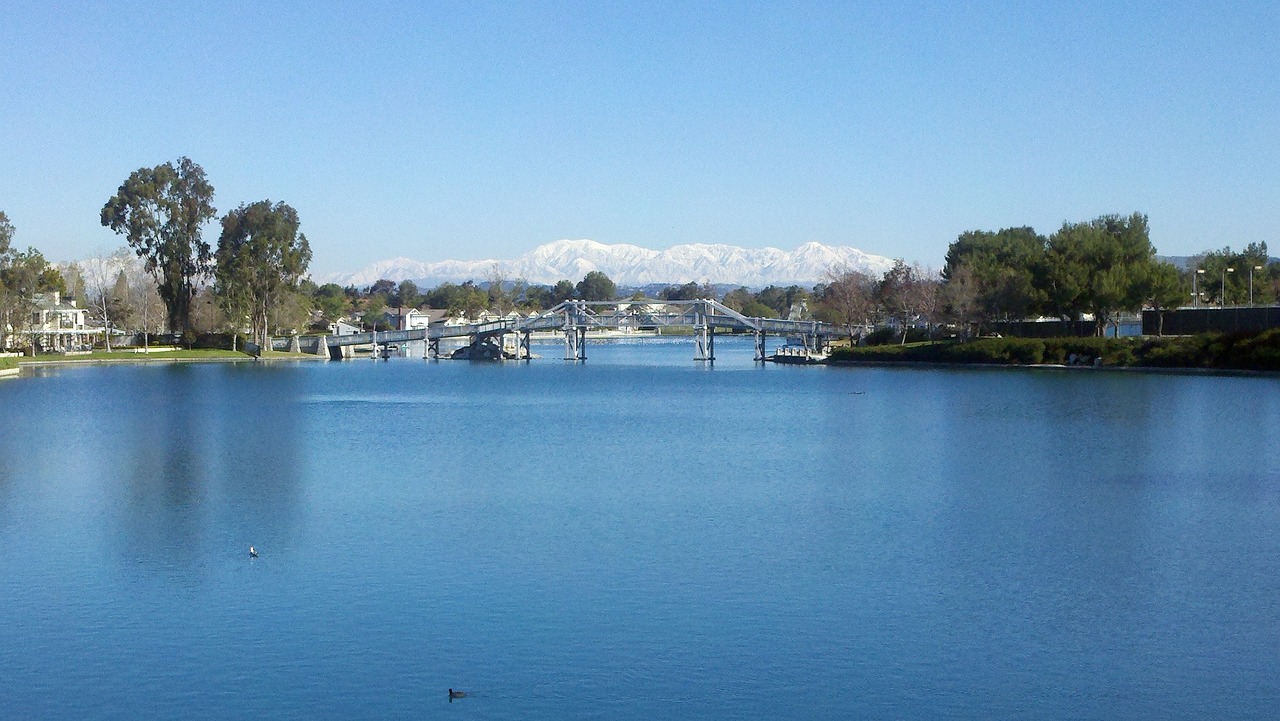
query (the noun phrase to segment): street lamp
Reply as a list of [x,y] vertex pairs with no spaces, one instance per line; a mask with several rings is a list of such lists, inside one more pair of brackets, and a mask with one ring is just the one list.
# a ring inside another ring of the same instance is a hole
[[1233,273],[1235,269],[1232,267],[1228,267],[1224,269],[1221,302],[1220,308],[1221,307],[1225,308],[1226,295],[1227,289],[1226,281],[1227,273]]
[[1193,293],[1194,307],[1199,307],[1199,302],[1200,294],[1198,291],[1198,277],[1205,273],[1205,269],[1196,269],[1193,275]]
[[1255,265],[1250,267],[1249,294],[1249,304],[1252,308],[1254,304],[1253,285],[1253,277],[1255,271],[1260,271],[1264,268],[1260,265]]

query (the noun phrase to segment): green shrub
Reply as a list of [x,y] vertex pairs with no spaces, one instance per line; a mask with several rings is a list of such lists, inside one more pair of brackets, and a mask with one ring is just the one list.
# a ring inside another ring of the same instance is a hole
[[1034,365],[1044,363],[1064,363],[1075,353],[1080,362],[1091,365],[1100,356],[1104,365],[1176,368],[1214,368],[1271,371],[1280,371],[1280,328],[1260,333],[1212,334],[1178,337],[1143,338],[1052,338],[1043,340],[1024,338],[988,338],[965,342],[945,342],[904,346],[896,344],[836,349],[831,358],[838,361],[903,361],[971,364]]
[[1044,343],[1037,339],[1013,338],[987,338],[948,346],[945,354],[950,362],[996,364],[1037,364],[1043,361],[1045,348]]
[[1228,336],[1223,339],[1228,345],[1221,360],[1223,367],[1254,370],[1280,370],[1280,329],[1272,329],[1261,333]]

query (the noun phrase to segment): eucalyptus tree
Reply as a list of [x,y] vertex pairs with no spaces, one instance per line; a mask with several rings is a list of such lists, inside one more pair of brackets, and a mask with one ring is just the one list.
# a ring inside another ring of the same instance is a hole
[[15,228],[4,212],[0,210],[0,256],[7,254],[10,250],[12,238],[15,232]]
[[222,231],[218,242],[215,271],[216,290],[230,318],[240,317],[240,310],[247,310],[253,335],[259,344],[265,347],[271,317],[276,305],[296,291],[311,259],[311,251],[305,235],[298,232],[300,223],[297,212],[287,204],[263,200],[231,210],[221,219]]
[[203,168],[185,156],[176,161],[134,171],[107,202],[101,212],[101,224],[124,236],[129,245],[144,262],[146,270],[155,278],[158,292],[166,306],[170,330],[184,333],[189,327],[192,301],[198,291],[200,279],[208,274],[211,257],[211,247],[201,238],[204,225],[216,216],[216,210],[212,204],[215,189],[207,180]]

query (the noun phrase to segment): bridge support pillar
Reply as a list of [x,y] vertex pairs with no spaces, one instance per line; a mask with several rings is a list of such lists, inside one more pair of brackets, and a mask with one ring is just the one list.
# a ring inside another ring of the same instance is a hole
[[531,360],[530,337],[530,331],[525,331],[519,335],[518,354],[517,358],[527,361]]
[[340,345],[328,345],[327,347],[330,360],[339,361],[344,359],[344,347]]
[[564,359],[568,361],[586,361],[586,328],[573,326],[565,328],[565,352]]
[[709,361],[713,360],[713,337],[705,323],[700,323],[694,327],[695,351],[695,361]]
[[424,359],[437,360],[439,359],[439,339],[427,339],[426,344],[426,349],[424,353]]
[[758,331],[754,334],[755,338],[755,362],[764,362],[766,358],[766,350],[765,333],[762,331]]

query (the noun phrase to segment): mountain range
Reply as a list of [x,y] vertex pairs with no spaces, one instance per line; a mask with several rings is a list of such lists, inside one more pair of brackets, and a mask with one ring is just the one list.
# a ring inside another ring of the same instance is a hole
[[752,249],[720,244],[686,244],[659,251],[626,244],[605,244],[590,240],[560,240],[541,245],[513,260],[452,260],[424,262],[402,257],[379,261],[351,274],[335,274],[314,280],[363,287],[382,279],[396,281],[411,280],[424,289],[448,282],[524,279],[529,282],[549,285],[563,279],[578,281],[591,271],[602,271],[617,284],[624,287],[695,282],[757,287],[795,285],[809,286],[823,281],[832,270],[852,269],[880,276],[893,265],[892,259],[845,246],[828,246],[809,241],[790,252],[771,247]]

